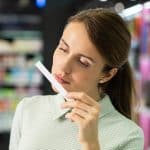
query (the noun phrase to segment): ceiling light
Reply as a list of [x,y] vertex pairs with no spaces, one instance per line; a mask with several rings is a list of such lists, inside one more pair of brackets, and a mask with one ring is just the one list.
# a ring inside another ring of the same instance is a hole
[[146,9],[150,9],[150,2],[145,2],[144,5],[145,10]]
[[121,2],[117,2],[119,3],[116,3],[114,7],[116,12],[119,13],[123,11],[125,7],[123,3]]
[[98,0],[101,2],[106,2],[108,0]]
[[132,16],[137,14],[141,12],[143,8],[143,5],[142,4],[138,4],[136,5],[135,5],[131,7],[124,9],[120,14],[121,16],[126,17]]
[[42,8],[46,6],[46,0],[36,0],[36,5],[38,8]]

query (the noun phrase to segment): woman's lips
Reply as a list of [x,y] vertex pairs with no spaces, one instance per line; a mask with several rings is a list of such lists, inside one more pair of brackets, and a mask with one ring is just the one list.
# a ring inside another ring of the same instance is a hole
[[59,83],[64,84],[69,84],[69,82],[65,80],[61,77],[59,75],[55,75],[55,78]]

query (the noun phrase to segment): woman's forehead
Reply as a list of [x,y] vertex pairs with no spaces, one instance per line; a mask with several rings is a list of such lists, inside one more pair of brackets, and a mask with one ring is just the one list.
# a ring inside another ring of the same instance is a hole
[[98,51],[97,50],[95,46],[91,41],[88,34],[84,24],[79,22],[72,22],[74,23],[69,23],[66,27],[63,33],[62,38],[68,45],[69,47],[73,46],[75,48],[80,50],[81,51],[86,51],[90,52],[91,50],[92,54],[94,50]]

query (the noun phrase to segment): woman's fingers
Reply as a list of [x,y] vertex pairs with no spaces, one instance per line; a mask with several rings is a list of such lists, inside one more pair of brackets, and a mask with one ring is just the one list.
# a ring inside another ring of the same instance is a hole
[[65,118],[67,118],[72,121],[77,123],[79,125],[83,123],[84,119],[83,117],[78,114],[71,112],[69,114],[68,112],[65,116]]
[[[68,95],[69,98],[74,99],[73,101],[68,101],[64,102],[61,106],[63,108],[73,108],[73,110],[78,110],[78,112],[80,108],[80,111],[84,111],[83,112],[85,116],[85,113],[88,113],[89,115],[96,116],[96,118],[99,114],[100,108],[100,104],[92,98],[84,93],[80,92],[70,92]],[[81,112],[76,114],[80,115]],[[81,116],[84,118],[86,118],[83,115]]]
[[79,140],[82,141],[87,141],[91,142],[92,139],[93,141],[93,137],[97,139],[98,135],[98,117],[100,110],[100,105],[96,100],[89,96],[85,93],[77,92],[72,92],[68,94],[68,98],[70,99],[74,99],[74,101],[69,101],[65,102],[62,104],[62,108],[72,108],[71,112],[67,113],[65,116],[65,117],[74,122],[78,125],[79,129]]
[[83,110],[88,112],[91,107],[88,105],[78,100],[73,100],[75,101],[68,101],[61,104],[61,107],[64,108],[79,108]]
[[95,104],[98,102],[83,92],[69,92],[67,96],[67,98],[78,100],[83,102],[91,106],[95,105]]
[[74,110],[73,108],[71,112],[74,114],[76,114],[80,116],[84,119],[88,114],[88,113],[78,108],[74,108]]

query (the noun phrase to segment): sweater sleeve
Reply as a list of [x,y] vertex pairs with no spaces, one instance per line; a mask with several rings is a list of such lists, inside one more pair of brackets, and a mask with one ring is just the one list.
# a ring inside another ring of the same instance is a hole
[[19,142],[21,137],[22,121],[22,112],[23,108],[22,110],[23,105],[23,101],[21,101],[17,106],[14,116],[12,123],[10,137],[9,146],[9,150],[18,150]]
[[131,132],[127,139],[124,143],[125,144],[122,144],[120,149],[123,150],[143,150],[144,148],[144,137],[142,129],[138,128],[140,129],[132,132]]

